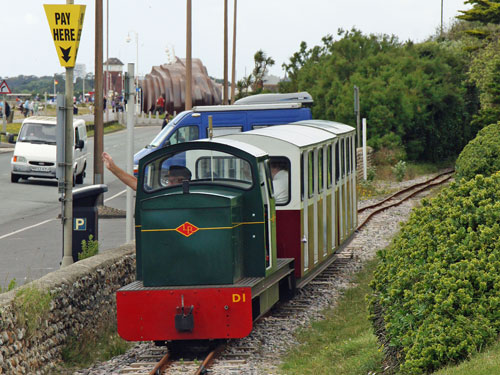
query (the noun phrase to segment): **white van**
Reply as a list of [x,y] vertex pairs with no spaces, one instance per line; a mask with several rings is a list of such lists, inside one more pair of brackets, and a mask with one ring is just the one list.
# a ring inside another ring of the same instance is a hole
[[[56,117],[34,116],[25,119],[20,130],[14,150],[13,156],[11,160],[11,182],[16,183],[21,178],[35,177],[40,178],[56,178]],[[87,160],[87,134],[84,120],[78,119],[74,119],[73,124],[74,132],[73,163],[73,172],[74,184],[82,184],[84,180]]]

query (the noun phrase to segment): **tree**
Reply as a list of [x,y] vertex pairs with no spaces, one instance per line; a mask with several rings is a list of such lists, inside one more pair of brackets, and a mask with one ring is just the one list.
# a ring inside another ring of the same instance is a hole
[[252,88],[254,92],[258,91],[259,89],[262,90],[263,86],[263,79],[267,71],[267,67],[273,66],[276,62],[271,57],[267,57],[264,51],[260,50],[255,53],[254,57],[254,61],[253,78]]
[[339,30],[337,42],[330,36],[323,38],[322,45],[307,49],[306,43],[301,43],[299,52],[293,55],[285,69],[291,80],[287,87],[293,87],[295,91],[308,91],[314,99],[313,117],[342,122],[348,124],[355,124],[353,86],[361,87],[361,114],[369,120],[369,144],[375,147],[404,148],[402,155],[406,154],[409,159],[436,161],[458,154],[474,134],[469,125],[472,115],[478,108],[474,106],[476,94],[471,84],[467,82],[468,56],[458,43],[440,43],[431,41],[419,44],[409,42],[402,44],[395,36],[381,35],[364,35],[355,28],[349,31]]
[[254,58],[254,68],[251,74],[244,77],[236,83],[237,88],[238,92],[236,99],[238,99],[249,95],[249,89],[252,88],[252,94],[257,94],[262,92],[263,88],[263,78],[267,72],[267,68],[272,66],[276,63],[273,58],[266,55],[264,51],[260,50],[255,53]]
[[[459,11],[463,14],[456,17],[459,19],[472,22],[478,22],[484,25],[489,24],[500,24],[500,0],[467,0],[465,4],[473,4],[473,6],[470,10],[464,11]],[[482,39],[488,37],[491,33],[486,29],[482,28],[468,29],[468,33]]]
[[464,11],[459,11],[463,14],[457,17],[457,18],[468,21],[478,21],[485,24],[488,23],[500,24],[500,0],[469,0],[464,3],[469,4],[473,4],[473,6],[470,10]]

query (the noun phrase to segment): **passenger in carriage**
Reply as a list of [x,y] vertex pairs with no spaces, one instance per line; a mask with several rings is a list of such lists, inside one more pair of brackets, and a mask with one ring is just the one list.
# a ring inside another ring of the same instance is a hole
[[273,181],[273,186],[275,201],[276,204],[284,204],[288,202],[289,198],[289,178],[288,165],[285,161],[279,160],[271,160],[270,165],[271,173]]

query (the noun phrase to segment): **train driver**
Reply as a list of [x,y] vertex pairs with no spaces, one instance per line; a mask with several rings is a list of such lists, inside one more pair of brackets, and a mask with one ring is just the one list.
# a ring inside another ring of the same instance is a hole
[[289,188],[288,190],[289,180],[288,166],[285,161],[277,160],[271,160],[270,165],[271,173],[273,181],[273,186],[275,201],[276,204],[284,204],[288,202],[289,196]]
[[189,169],[183,166],[173,165],[169,168],[166,178],[166,184],[167,186],[171,186],[181,184],[185,180],[191,180],[192,175]]

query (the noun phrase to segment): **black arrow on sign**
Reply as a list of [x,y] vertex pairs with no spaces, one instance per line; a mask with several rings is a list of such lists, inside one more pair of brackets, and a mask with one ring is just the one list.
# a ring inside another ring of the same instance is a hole
[[62,54],[62,59],[66,62],[68,62],[70,58],[69,54],[71,49],[71,47],[65,49],[61,47],[60,47]]

